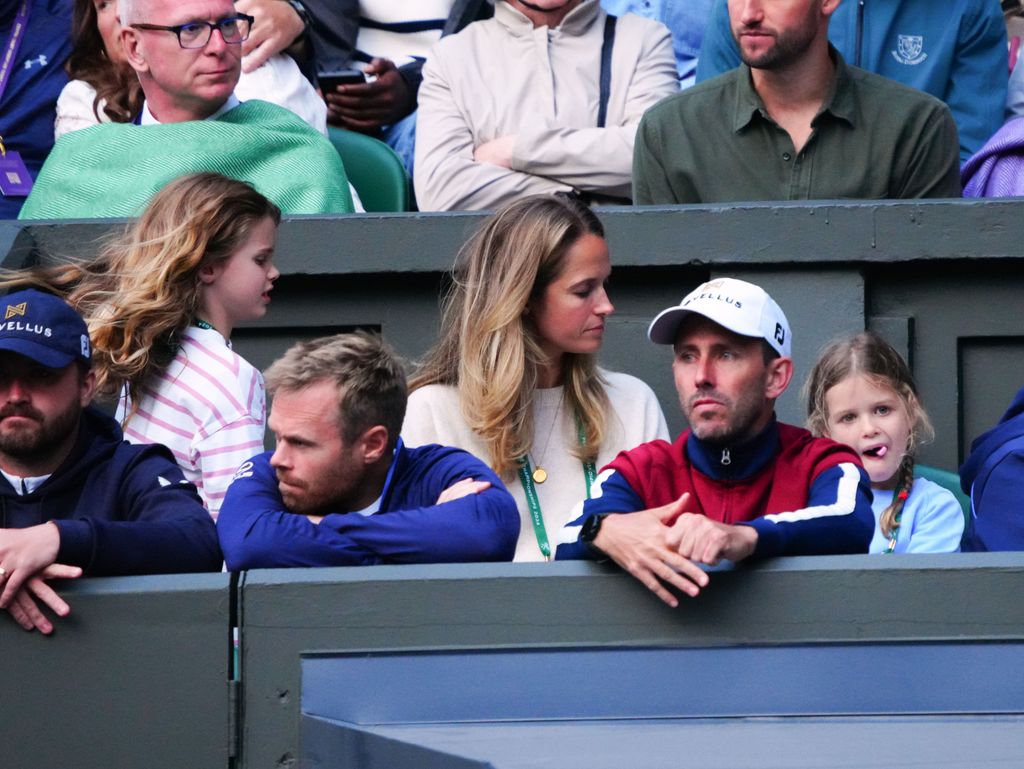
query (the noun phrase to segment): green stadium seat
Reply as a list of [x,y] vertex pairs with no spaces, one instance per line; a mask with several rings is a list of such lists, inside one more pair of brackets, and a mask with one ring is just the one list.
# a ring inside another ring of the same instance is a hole
[[953,472],[933,467],[922,465],[915,465],[915,476],[924,478],[933,482],[952,492],[962,507],[965,517],[965,521],[969,523],[970,513],[970,498],[961,490],[959,474]]
[[400,157],[385,143],[366,135],[335,127],[328,127],[329,138],[342,160],[349,180],[357,191],[367,212],[398,212],[410,210],[410,181]]

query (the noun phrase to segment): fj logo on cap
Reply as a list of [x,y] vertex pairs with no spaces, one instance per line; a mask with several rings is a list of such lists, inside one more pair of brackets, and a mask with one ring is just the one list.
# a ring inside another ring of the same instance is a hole
[[776,340],[780,345],[785,343],[785,331],[780,323],[776,323],[776,326],[774,336]]
[[5,313],[4,319],[7,320],[16,316],[25,316],[27,309],[27,302],[8,306]]

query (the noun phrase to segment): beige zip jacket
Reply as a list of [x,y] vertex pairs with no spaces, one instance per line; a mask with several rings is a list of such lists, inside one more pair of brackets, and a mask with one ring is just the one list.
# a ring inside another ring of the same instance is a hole
[[[492,209],[528,194],[574,189],[598,196],[630,197],[633,144],[639,120],[646,109],[679,89],[669,30],[660,23],[631,14],[618,18],[613,49],[611,86],[605,128],[597,128],[601,50],[606,16],[595,0],[585,0],[570,12],[557,28],[534,28],[530,20],[503,0],[497,0],[494,18],[472,24],[437,43],[424,66],[417,121],[415,188],[420,210]],[[507,135],[516,135],[511,169],[473,160],[475,147]]]

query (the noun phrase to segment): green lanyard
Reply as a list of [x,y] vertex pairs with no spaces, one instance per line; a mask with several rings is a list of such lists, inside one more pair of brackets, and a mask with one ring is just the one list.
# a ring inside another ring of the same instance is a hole
[[[538,545],[541,552],[546,560],[551,560],[552,553],[545,527],[536,488],[532,474],[532,470],[528,455],[519,458],[519,466],[518,475],[524,491]],[[596,478],[596,468],[594,462],[589,460],[582,463],[586,486],[586,498],[591,499],[591,488]],[[576,422],[578,443],[581,447],[586,445],[586,437],[582,422],[577,415]]]

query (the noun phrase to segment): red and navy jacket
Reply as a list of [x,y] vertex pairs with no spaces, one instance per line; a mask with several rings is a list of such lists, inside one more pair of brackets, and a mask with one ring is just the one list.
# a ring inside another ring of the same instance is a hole
[[654,441],[621,453],[602,470],[588,499],[581,504],[580,514],[562,530],[556,552],[557,559],[592,558],[595,553],[578,539],[583,524],[592,515],[634,512],[666,505],[688,491],[692,496],[690,511],[724,523],[750,525],[759,532],[755,556],[867,553],[874,527],[869,479],[853,449],[827,439],[814,437],[804,429],[774,422],[747,444],[726,447],[702,441],[688,429],[673,443]]

